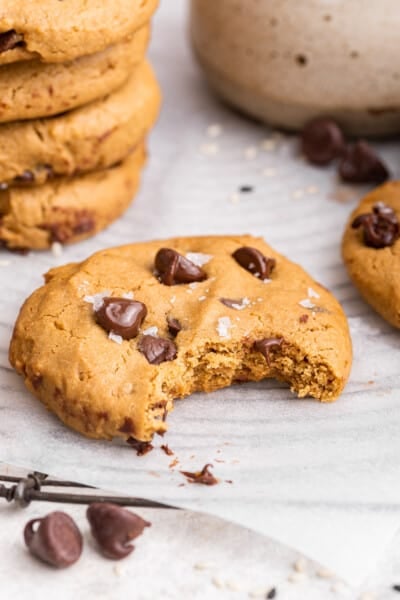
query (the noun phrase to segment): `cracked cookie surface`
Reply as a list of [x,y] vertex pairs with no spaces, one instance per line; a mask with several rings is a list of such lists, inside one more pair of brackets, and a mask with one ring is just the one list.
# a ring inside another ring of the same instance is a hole
[[129,206],[138,187],[141,169],[145,160],[144,144],[142,140],[136,149],[122,163],[110,168],[71,178],[60,177],[37,187],[12,187],[4,191],[0,191],[0,243],[10,249],[45,249],[50,247],[53,242],[59,242],[63,244],[76,242],[94,235],[117,219]]
[[158,4],[158,0],[116,0],[109,2],[102,0],[66,0],[62,1],[34,0],[2,0],[0,8],[0,63],[22,60],[26,60],[32,57],[38,58],[43,62],[65,62],[84,55],[93,54],[126,39],[150,20]]
[[346,267],[353,282],[363,297],[383,318],[396,327],[400,329],[400,181],[393,181],[377,188],[366,196],[351,215],[343,237],[342,252]]
[[237,382],[277,378],[287,382],[299,397],[311,396],[324,401],[334,401],[344,388],[351,367],[352,349],[346,318],[339,304],[329,291],[314,281],[304,270],[276,252],[261,239],[247,236],[181,238],[129,245],[99,252],[83,262],[52,269],[46,276],[46,283],[25,302],[16,324],[10,348],[10,362],[24,378],[27,387],[66,424],[89,437],[110,439],[118,436],[148,442],[156,432],[162,434],[167,429],[166,418],[175,400],[196,391],[210,392]]
[[109,94],[121,86],[128,78],[134,67],[143,60],[149,39],[149,27],[144,27],[135,34],[133,38],[110,47],[99,53],[77,59],[71,62],[59,64],[44,64],[38,60],[0,66],[0,123],[38,118],[55,115],[68,111]]
[[110,167],[126,157],[135,145],[139,144],[156,120],[160,105],[160,90],[150,65],[144,61],[132,74],[128,81],[117,91],[82,108],[51,118],[6,124],[0,125],[0,183],[12,185],[24,185],[41,184],[57,176],[69,176]]

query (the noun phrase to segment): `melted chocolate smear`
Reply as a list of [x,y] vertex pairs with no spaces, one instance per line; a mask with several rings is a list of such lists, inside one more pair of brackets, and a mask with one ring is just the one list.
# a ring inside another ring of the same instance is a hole
[[327,118],[318,118],[309,122],[305,127],[301,135],[301,142],[302,152],[310,163],[321,166],[328,165],[342,154],[345,148],[345,140],[342,131],[338,125],[334,120]]
[[164,284],[170,286],[178,284],[183,284],[202,281],[208,278],[203,269],[199,267],[182,255],[172,249],[167,248],[163,248],[158,251],[155,260],[155,267],[158,273],[160,281]]
[[255,342],[254,345],[255,350],[261,352],[265,358],[269,367],[271,366],[270,359],[270,351],[274,348],[281,347],[284,341],[284,338],[266,338]]
[[386,166],[373,149],[366,141],[361,140],[353,144],[348,146],[340,163],[339,168],[339,174],[343,181],[351,183],[382,183],[389,178],[389,172]]
[[143,335],[138,344],[138,349],[145,357],[150,364],[157,365],[167,361],[171,361],[175,359],[177,355],[177,350],[176,346],[172,341],[162,338],[156,337],[149,335]]
[[128,340],[137,336],[140,328],[147,314],[147,308],[143,303],[125,298],[105,297],[100,308],[95,311],[95,318],[97,323],[107,332],[111,332]]
[[197,472],[180,471],[182,475],[184,475],[190,483],[194,483],[206,485],[214,485],[219,483],[219,481],[209,470],[210,466],[212,469],[213,465],[211,464],[206,464],[201,471]]
[[352,223],[352,228],[357,229],[361,227],[363,232],[363,240],[365,245],[372,248],[379,249],[391,246],[400,238],[400,225],[395,211],[390,207],[379,201],[373,207],[373,212],[360,215],[355,218]]
[[134,547],[130,542],[142,534],[145,528],[152,525],[134,513],[112,503],[103,503],[99,502],[90,504],[87,510],[87,518],[90,524],[92,534],[99,546],[101,552],[105,557],[116,560],[122,559],[127,556],[133,551]]
[[63,512],[55,511],[43,518],[33,519],[26,524],[24,531],[24,536],[25,542],[31,553],[42,561],[57,568],[64,568],[76,563],[81,556],[83,544],[82,536],[77,526],[71,517]]
[[239,265],[255,276],[263,280],[269,278],[276,265],[275,259],[266,257],[257,249],[250,247],[241,247],[233,253],[233,257]]

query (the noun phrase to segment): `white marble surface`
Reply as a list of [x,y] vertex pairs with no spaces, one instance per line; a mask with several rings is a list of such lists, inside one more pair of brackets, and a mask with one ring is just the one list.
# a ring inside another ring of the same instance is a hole
[[[275,138],[268,130],[227,110],[210,95],[188,49],[184,21],[185,0],[164,0],[157,18],[151,53],[166,96],[163,113],[151,143],[151,156],[140,196],[124,218],[94,240],[66,249],[60,258],[47,253],[22,257],[3,253],[0,258],[2,279],[0,337],[1,392],[0,457],[7,462],[122,491],[220,515],[289,544],[327,565],[356,586],[372,573],[398,528],[400,512],[400,419],[399,334],[374,314],[353,289],[341,264],[339,248],[341,234],[350,210],[364,190],[338,187],[333,171],[313,169],[298,157],[296,137]],[[167,442],[181,462],[175,470],[168,469],[169,458],[158,449],[139,460],[129,448],[86,440],[65,428],[25,391],[21,381],[8,367],[7,346],[18,308],[27,294],[41,283],[41,274],[55,264],[82,259],[94,250],[119,243],[175,235],[246,232],[262,235],[278,249],[305,266],[317,279],[332,289],[343,303],[353,332],[355,359],[350,381],[340,401],[328,407],[309,400],[296,402],[286,388],[275,382],[241,386],[207,396],[199,394],[179,403],[169,419],[170,431],[157,445]],[[180,484],[184,482],[178,467],[193,470],[213,461],[217,476],[234,481],[209,488]],[[395,142],[379,146],[396,176],[400,175],[399,146]],[[222,135],[214,140],[205,135],[209,123],[222,124]],[[254,192],[237,198],[235,194],[242,183],[254,185]],[[246,148],[259,149],[250,161]],[[268,147],[260,148],[263,139],[269,138]]]

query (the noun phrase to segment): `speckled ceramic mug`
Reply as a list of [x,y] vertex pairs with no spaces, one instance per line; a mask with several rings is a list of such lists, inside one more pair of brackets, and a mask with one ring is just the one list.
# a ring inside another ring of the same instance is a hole
[[321,115],[328,115],[337,119],[348,133],[356,135],[386,135],[400,132],[400,6],[397,0],[191,0],[191,35],[195,53],[205,70],[211,85],[223,99],[252,116],[274,125],[289,129],[299,129],[311,118]]

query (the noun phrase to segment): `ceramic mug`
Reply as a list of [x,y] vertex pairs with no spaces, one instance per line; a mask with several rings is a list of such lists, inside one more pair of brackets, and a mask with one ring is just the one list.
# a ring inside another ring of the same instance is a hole
[[400,128],[400,7],[397,0],[192,0],[190,22],[192,41],[195,53],[204,69],[212,87],[225,101],[254,117],[276,126],[297,130],[313,117],[327,115],[337,119],[350,135],[385,135],[398,133]]

